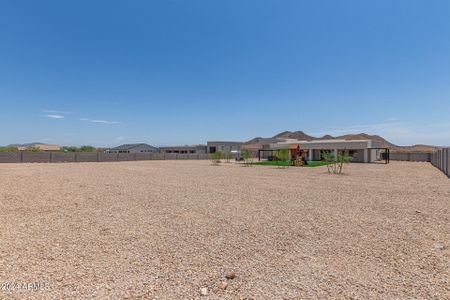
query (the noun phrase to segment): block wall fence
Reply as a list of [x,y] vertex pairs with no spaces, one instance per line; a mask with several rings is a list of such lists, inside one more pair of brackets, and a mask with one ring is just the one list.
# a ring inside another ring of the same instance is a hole
[[0,152],[0,163],[53,163],[76,162],[104,162],[127,161],[156,160],[206,160],[211,158],[210,154],[191,154],[141,153],[99,153],[85,152],[73,153],[51,152]]
[[406,161],[427,162],[431,162],[431,160],[433,153],[428,153],[412,152],[406,153],[408,152],[402,153],[404,152],[399,153],[391,152],[390,155],[390,160],[402,161]]
[[[211,159],[211,154],[185,154],[163,153],[99,153],[85,152],[73,153],[51,152],[0,152],[0,163],[52,163],[75,162],[104,162],[127,161],[156,160],[206,160]],[[432,153],[390,153],[390,160],[407,161],[430,162],[448,176],[450,176],[450,148],[445,148]]]
[[432,154],[431,159],[431,163],[445,174],[450,177],[450,148],[445,148],[443,149],[438,151]]

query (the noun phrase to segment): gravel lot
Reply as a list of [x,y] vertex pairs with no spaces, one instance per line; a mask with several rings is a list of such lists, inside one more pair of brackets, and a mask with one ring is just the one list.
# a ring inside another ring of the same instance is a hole
[[[263,166],[243,167],[233,163],[212,166],[209,161],[147,161],[141,162],[43,164],[0,164],[0,299],[27,298],[54,299],[70,298],[131,299],[420,299],[450,299],[450,180],[428,163],[393,162],[389,165],[371,164],[352,164],[345,169],[346,174],[339,176],[327,175],[326,167],[281,169]],[[26,283],[41,282],[41,290],[31,291],[21,287],[5,292],[6,283]],[[201,288],[207,288],[208,296],[201,296]],[[234,271],[234,280],[224,277]]]

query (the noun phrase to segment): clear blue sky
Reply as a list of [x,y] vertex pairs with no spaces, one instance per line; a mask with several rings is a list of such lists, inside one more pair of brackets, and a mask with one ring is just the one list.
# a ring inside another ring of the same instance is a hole
[[450,0],[302,1],[234,1],[230,0],[104,1],[30,1],[2,0],[0,5],[0,115],[3,125],[0,135],[0,144],[40,141],[68,145],[88,144],[106,146],[129,142],[145,142],[156,145],[167,145],[204,143],[208,140],[245,140],[258,136],[271,136],[283,130],[301,130],[314,135],[364,132],[380,134],[398,144],[424,143],[450,146]]

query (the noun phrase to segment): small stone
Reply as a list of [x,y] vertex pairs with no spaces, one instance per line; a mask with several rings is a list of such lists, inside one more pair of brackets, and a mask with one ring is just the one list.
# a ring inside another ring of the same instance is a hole
[[222,282],[220,286],[221,289],[223,290],[227,289],[228,285],[228,283],[226,282]]
[[234,272],[230,272],[228,273],[227,273],[225,277],[227,278],[225,279],[234,279],[236,277],[236,273]]
[[443,242],[439,242],[435,243],[435,249],[440,250],[444,250],[445,248],[445,246]]
[[201,296],[207,296],[208,294],[208,288],[204,287],[205,288],[201,288],[200,292]]
[[218,287],[214,287],[212,290],[213,293],[217,294],[220,290],[220,288]]

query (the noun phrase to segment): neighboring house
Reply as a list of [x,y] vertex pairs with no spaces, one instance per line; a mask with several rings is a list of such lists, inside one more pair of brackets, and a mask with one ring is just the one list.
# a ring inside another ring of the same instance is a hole
[[235,152],[240,152],[243,148],[244,143],[240,142],[232,141],[208,141],[207,144],[207,153],[223,152],[222,153],[232,152],[237,153]]
[[159,149],[155,147],[144,143],[137,143],[135,144],[124,144],[117,147],[112,148],[107,152],[112,153],[157,153]]
[[207,147],[203,145],[196,145],[194,146],[174,146],[160,147],[159,149],[160,153],[167,153],[186,154],[205,154],[206,152]]
[[42,151],[60,151],[61,147],[55,144],[40,144],[36,143],[38,144],[31,144],[24,146],[19,146],[18,149],[20,151],[26,151],[29,147],[37,148]]
[[365,162],[363,163],[373,162],[382,159],[382,153],[385,148],[378,142],[371,140],[336,140],[338,139],[323,140],[303,141],[292,139],[284,139],[286,140],[277,142],[269,145],[269,150],[285,149],[289,149],[290,145],[294,144],[298,144],[300,149],[306,151],[308,159],[312,161],[315,160],[321,160],[323,151],[331,151],[336,154],[340,151],[346,151],[353,158],[352,162]]

